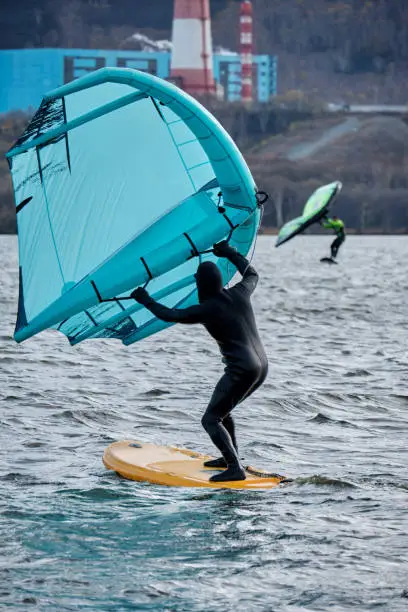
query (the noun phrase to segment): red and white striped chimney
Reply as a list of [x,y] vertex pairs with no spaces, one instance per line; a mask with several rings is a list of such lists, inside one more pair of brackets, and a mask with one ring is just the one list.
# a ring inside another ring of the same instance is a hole
[[241,2],[240,17],[240,42],[241,64],[241,98],[244,103],[251,103],[253,99],[252,65],[253,59],[253,13],[251,0],[245,0]]
[[173,48],[171,62],[171,76],[176,82],[180,80],[181,87],[189,93],[198,95],[215,92],[215,84],[213,74],[213,61],[211,28],[209,0],[175,0],[174,5],[173,31],[172,36]]

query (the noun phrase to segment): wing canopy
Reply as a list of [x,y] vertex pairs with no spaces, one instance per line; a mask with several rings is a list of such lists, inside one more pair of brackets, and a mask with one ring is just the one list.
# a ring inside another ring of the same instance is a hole
[[319,188],[310,196],[305,205],[301,216],[294,219],[283,225],[279,232],[275,247],[279,246],[301,233],[311,225],[319,221],[327,212],[330,205],[343,186],[338,180],[334,182],[326,185]]
[[[115,337],[127,342],[150,334],[166,325],[155,320],[135,303],[120,299],[133,288],[152,279],[149,289],[169,305],[193,303],[196,299],[194,276],[197,260],[190,257],[229,235],[236,226],[233,237],[243,254],[249,251],[259,223],[254,181],[237,147],[211,114],[192,98],[171,84],[136,70],[106,68],[81,78],[48,94],[25,131],[8,154],[14,187],[19,238],[20,292],[15,339],[21,341],[49,327],[54,327],[67,335],[73,344],[89,337]],[[226,268],[223,272],[226,283],[232,275]],[[100,298],[117,300],[100,304]],[[220,214],[220,204],[226,211]]]

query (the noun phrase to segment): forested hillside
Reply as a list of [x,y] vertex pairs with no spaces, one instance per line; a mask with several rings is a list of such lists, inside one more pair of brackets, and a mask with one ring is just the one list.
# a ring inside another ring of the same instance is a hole
[[[116,47],[122,43],[124,38],[136,30],[147,29],[169,36],[171,31],[171,25],[173,10],[173,0],[155,0],[151,2],[144,0],[34,0],[19,0],[18,4],[12,0],[2,0],[0,4],[0,48],[43,47],[96,47],[103,41],[103,47]],[[211,8],[214,16],[228,5],[228,0],[211,0]]]
[[[299,90],[317,93],[325,100],[341,102],[403,103],[408,101],[408,0],[253,0],[255,25],[255,41],[257,53],[277,54],[279,63],[278,80],[279,94],[290,90]],[[0,4],[0,48],[42,47],[95,48],[124,48],[130,46],[129,38],[136,30],[157,39],[171,37],[173,0],[114,0],[19,0],[18,4],[12,0],[2,0]],[[239,0],[211,0],[214,44],[237,50]]]
[[[391,64],[408,61],[408,2],[403,0],[275,0],[253,0],[255,21],[256,46],[259,53],[287,53],[304,58],[313,53],[328,53],[334,71],[350,74],[365,72],[384,73]],[[142,0],[38,0],[19,0],[18,5],[12,0],[3,0],[0,4],[0,48],[7,48],[57,46],[64,47],[118,47],[126,37],[137,29],[146,29],[170,37],[173,0],[155,0],[149,3]],[[239,0],[211,0],[215,43],[235,49],[237,44],[237,29],[230,26],[238,22]]]

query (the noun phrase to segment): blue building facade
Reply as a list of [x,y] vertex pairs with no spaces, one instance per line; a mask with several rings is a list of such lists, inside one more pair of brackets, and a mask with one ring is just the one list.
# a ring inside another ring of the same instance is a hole
[[[271,97],[276,95],[277,91],[277,58],[273,56],[263,55],[258,55],[253,57],[253,68],[254,98],[260,103],[266,103]],[[239,55],[214,55],[214,76],[217,82],[223,84],[225,95],[225,99],[232,102],[241,100],[241,64]]]
[[[145,71],[165,79],[170,76],[170,54],[166,52],[153,52],[65,49],[54,48],[50,49],[29,49],[0,51],[0,113],[37,107],[44,94],[91,71],[104,67],[127,67]],[[229,101],[239,101],[241,90],[240,59],[238,55],[214,55],[214,77],[223,86],[225,99]],[[254,57],[254,74],[255,96],[259,103],[267,102],[271,96],[276,95],[277,71],[276,58],[264,55]]]

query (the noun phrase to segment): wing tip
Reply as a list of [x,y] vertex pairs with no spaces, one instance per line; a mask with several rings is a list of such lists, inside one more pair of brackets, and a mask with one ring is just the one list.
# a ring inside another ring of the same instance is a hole
[[25,308],[24,299],[23,279],[22,272],[22,268],[23,267],[19,266],[19,289],[18,308],[17,317],[14,335],[16,342],[20,342],[25,338],[19,339],[21,332],[28,324]]

